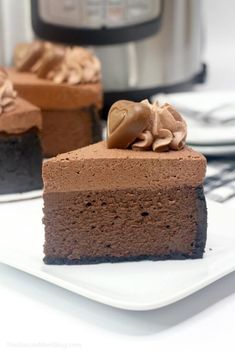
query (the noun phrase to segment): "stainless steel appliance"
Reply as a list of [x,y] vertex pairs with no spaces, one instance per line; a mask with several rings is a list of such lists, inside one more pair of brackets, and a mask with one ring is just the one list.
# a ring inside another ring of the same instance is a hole
[[114,100],[125,98],[137,100],[150,96],[158,92],[167,92],[187,89],[197,82],[203,82],[205,78],[205,67],[202,63],[202,39],[201,0],[31,0],[31,5],[33,29],[38,37],[52,41],[91,46],[103,63],[103,76],[106,104],[110,105]]

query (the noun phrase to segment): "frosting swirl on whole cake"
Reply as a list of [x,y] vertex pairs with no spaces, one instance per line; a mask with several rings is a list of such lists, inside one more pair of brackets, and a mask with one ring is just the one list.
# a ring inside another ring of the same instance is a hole
[[5,112],[12,111],[10,110],[14,109],[15,101],[17,94],[13,87],[13,85],[9,78],[7,73],[4,69],[0,67],[0,115]]
[[108,129],[107,148],[131,148],[134,150],[152,150],[156,152],[160,152],[172,150],[179,150],[185,147],[187,132],[187,127],[186,123],[180,114],[169,104],[159,105],[157,102],[152,104],[147,100],[138,103],[122,100],[114,103],[110,109],[108,116]]
[[38,77],[51,80],[56,83],[67,83],[73,85],[81,83],[98,82],[101,78],[101,64],[97,57],[92,54],[89,50],[81,47],[71,47],[53,44],[49,42],[42,42],[37,41],[27,44],[21,44],[16,47],[14,58],[15,64],[18,71],[34,72]]

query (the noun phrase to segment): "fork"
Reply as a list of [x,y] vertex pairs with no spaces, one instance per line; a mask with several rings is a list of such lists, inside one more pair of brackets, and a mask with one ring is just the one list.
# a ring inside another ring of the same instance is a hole
[[[235,123],[235,112],[229,116],[220,120],[212,115],[214,113],[220,110],[231,107],[235,107],[235,101],[231,101],[226,103],[219,104],[214,107],[202,112],[195,109],[191,108],[185,106],[180,103],[174,102],[174,100],[171,101],[172,105],[183,114],[189,118],[200,122],[206,125],[217,124],[221,125],[225,125],[231,123]],[[154,100],[163,103],[167,101],[167,95],[166,95],[162,93],[157,95]]]
[[177,103],[175,104],[173,103],[174,107],[179,110],[182,114],[184,114],[190,118],[194,119],[201,122],[205,124],[215,124],[213,123],[224,125],[228,124],[232,122],[235,122],[235,112],[231,115],[223,119],[219,120],[219,119],[212,116],[213,113],[217,112],[226,108],[230,108],[235,107],[235,102],[229,102],[227,103],[219,104],[213,108],[206,110],[208,111],[200,112],[197,110],[185,107]]

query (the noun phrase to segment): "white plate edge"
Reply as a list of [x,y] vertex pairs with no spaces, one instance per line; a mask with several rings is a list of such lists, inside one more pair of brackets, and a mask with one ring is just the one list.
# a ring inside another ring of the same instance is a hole
[[[1,257],[0,262],[8,266],[26,273],[48,282],[69,291],[100,303],[113,307],[130,311],[145,311],[158,309],[167,306],[185,298],[191,295],[213,283],[231,273],[235,271],[235,263],[232,267],[227,268],[213,276],[213,275],[187,288],[186,290],[180,291],[176,294],[167,298],[164,300],[150,303],[146,304],[136,302],[136,303],[131,304],[122,300],[112,299],[110,298],[110,294],[108,297],[99,293],[88,290],[78,285],[74,285],[69,282],[59,279],[53,275],[43,273],[40,271],[30,270],[24,266],[20,265],[14,263],[14,261],[9,261],[2,256]],[[199,259],[197,260],[189,260],[192,261],[203,261],[203,259]]]

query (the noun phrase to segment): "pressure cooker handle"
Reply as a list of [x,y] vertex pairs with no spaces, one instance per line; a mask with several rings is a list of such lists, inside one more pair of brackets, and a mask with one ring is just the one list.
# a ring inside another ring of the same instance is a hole
[[39,7],[38,0],[31,0],[31,9],[33,29],[37,36],[43,39],[70,44],[87,45],[103,45],[120,44],[133,41],[144,39],[153,35],[159,31],[161,27],[163,11],[164,0],[160,0],[160,11],[157,17],[148,21],[138,24],[119,27],[106,27],[104,26],[98,29],[82,28],[74,28],[51,24],[42,20],[39,15]]

